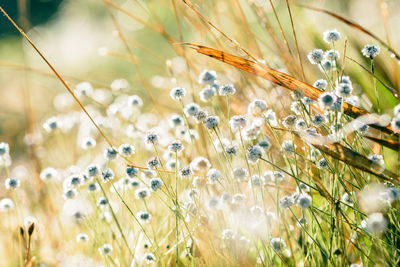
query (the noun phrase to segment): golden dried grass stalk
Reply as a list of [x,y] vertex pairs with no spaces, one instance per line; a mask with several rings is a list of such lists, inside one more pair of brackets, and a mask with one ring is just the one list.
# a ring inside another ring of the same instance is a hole
[[365,135],[366,138],[371,140],[381,145],[391,149],[395,151],[399,151],[400,149],[400,143],[396,141],[392,140],[388,140],[376,138],[377,137],[367,136]]
[[347,46],[348,40],[346,36],[344,43],[344,48],[343,53],[342,64],[340,76],[340,82],[342,82],[342,80],[344,73],[345,66],[346,60],[346,56]]
[[295,60],[292,53],[288,53],[290,52],[290,47],[286,46],[286,50],[285,47],[286,43],[284,42],[282,43],[279,39],[275,32],[271,22],[269,21],[268,17],[264,14],[262,9],[258,6],[252,2],[251,7],[257,18],[259,23],[266,31],[271,38],[276,47],[279,51],[279,55],[281,56],[286,68],[292,73],[297,75],[300,76],[301,74],[300,75],[301,70],[299,70],[297,64],[293,64],[291,63]]
[[103,0],[104,4],[105,4],[106,10],[112,21],[115,28],[118,33],[118,36],[121,40],[129,56],[130,61],[134,67],[135,71],[138,75],[142,84],[145,89],[146,92],[153,104],[156,111],[162,116],[163,114],[159,108],[156,101],[154,96],[151,91],[150,86],[144,77],[140,69],[138,64],[138,60],[132,52],[128,44],[127,38],[125,37],[119,24],[115,17],[111,11],[108,4],[109,1],[105,0]]
[[306,81],[306,79],[304,71],[303,64],[301,56],[296,33],[294,24],[293,19],[289,2],[289,0],[286,0],[286,4],[288,11],[291,24],[292,31],[295,42],[295,45],[297,53],[300,66],[302,73],[303,82],[304,81]]
[[[324,92],[304,82],[298,80],[291,76],[268,67],[260,63],[256,62],[232,55],[228,53],[208,47],[190,43],[186,43],[183,45],[187,45],[198,52],[233,66],[249,73],[256,75],[292,91],[297,91],[301,93],[305,96],[314,100],[318,100],[319,96]],[[351,105],[345,102],[344,101],[343,106],[344,113],[349,116],[355,118],[369,114],[369,112]],[[374,124],[370,126],[389,134],[398,136],[399,134],[393,131],[390,125],[385,127]]]
[[275,18],[279,27],[279,29],[285,44],[288,50],[288,51],[294,60],[294,58],[288,42],[285,34],[281,23],[278,16],[274,5],[272,0],[269,0],[269,2],[273,11],[274,15]]
[[[390,171],[385,169],[384,166],[381,166],[364,156],[359,153],[348,148],[344,146],[339,143],[323,144],[308,143],[312,146],[316,148],[326,154],[346,164],[379,177],[386,181],[392,182],[393,183],[400,184],[400,177]],[[275,128],[273,129],[289,132],[300,138],[302,137],[299,132],[286,129],[282,128]],[[383,141],[381,139],[365,136],[369,138],[378,140],[378,143]],[[391,143],[393,147],[392,141],[385,141]]]
[[247,51],[242,47],[239,44],[239,43],[234,40],[233,40],[220,29],[205,17],[194,7],[190,0],[182,0],[185,5],[186,5],[194,12],[200,17],[200,19],[213,28],[228,40],[241,51],[254,60],[258,60],[253,56]]
[[346,164],[374,175],[382,179],[393,183],[400,184],[400,180],[398,176],[390,171],[381,166],[364,156],[338,143],[333,144],[319,145],[313,144],[311,145],[328,155],[345,163]]

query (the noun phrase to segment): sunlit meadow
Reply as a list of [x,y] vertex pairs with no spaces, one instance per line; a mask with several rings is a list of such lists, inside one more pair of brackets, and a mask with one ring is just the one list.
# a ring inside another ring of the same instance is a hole
[[29,1],[19,0],[17,15],[8,14],[7,5],[0,3],[0,29],[8,29],[0,38],[0,266],[352,266],[396,266],[400,264],[399,182],[400,175],[400,65],[399,2],[392,0],[342,0],[338,1],[272,0],[63,0],[47,23],[33,23]]

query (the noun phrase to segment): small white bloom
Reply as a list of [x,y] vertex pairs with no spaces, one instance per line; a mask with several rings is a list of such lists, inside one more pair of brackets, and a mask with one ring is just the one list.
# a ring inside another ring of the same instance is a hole
[[397,116],[393,118],[391,122],[391,126],[394,131],[398,133],[399,131],[400,133],[400,116]]
[[116,159],[118,155],[117,150],[111,147],[109,147],[104,150],[104,157],[109,160],[112,160]]
[[339,60],[340,56],[339,57],[339,52],[334,50],[330,50],[326,51],[324,55],[326,60],[333,61],[336,59],[337,60]]
[[207,173],[208,182],[211,184],[215,184],[216,183],[222,178],[222,174],[219,170],[215,169],[210,169]]
[[13,210],[15,206],[13,201],[9,198],[4,198],[0,200],[0,212],[7,212]]
[[157,133],[153,132],[150,132],[145,135],[145,143],[148,144],[155,144],[159,141],[160,137]]
[[281,146],[284,151],[292,153],[295,152],[296,146],[293,142],[292,140],[285,140],[282,144]]
[[184,112],[187,117],[194,116],[195,116],[200,109],[200,106],[198,104],[194,103],[190,103],[186,105],[184,109]]
[[150,221],[151,217],[151,216],[152,215],[147,212],[141,211],[136,214],[137,219],[142,223],[146,223]]
[[362,52],[363,55],[368,58],[373,59],[380,53],[380,49],[379,46],[372,45],[366,44],[368,45],[365,45],[361,52]]
[[323,38],[325,42],[330,43],[335,42],[341,39],[341,35],[339,31],[336,29],[332,29],[334,30],[328,30],[323,33]]
[[286,245],[283,239],[281,238],[273,238],[270,240],[270,244],[273,249],[276,253],[279,253],[283,251],[286,246]]
[[47,120],[46,121],[43,125],[43,127],[46,131],[50,133],[51,132],[55,130],[60,128],[60,120],[56,117],[52,117]]
[[368,159],[377,164],[381,166],[384,166],[385,162],[384,163],[383,156],[381,155],[373,154],[369,156],[368,155]]
[[159,168],[161,163],[160,162],[158,158],[157,157],[154,157],[150,158],[147,162],[147,167],[152,170]]
[[232,95],[236,93],[236,90],[234,86],[232,85],[234,84],[224,84],[226,85],[221,85],[219,88],[219,95],[223,96],[227,96]]
[[296,123],[295,126],[297,130],[303,130],[307,128],[307,126],[306,122],[302,119],[298,119],[297,121],[296,119]]
[[367,217],[366,224],[366,230],[371,232],[372,233],[378,233],[382,232],[387,229],[388,224],[387,220],[385,218],[382,213],[372,213]]
[[98,248],[99,252],[102,256],[108,256],[112,253],[113,249],[113,247],[109,244],[104,244],[102,247]]
[[135,191],[135,195],[136,199],[145,199],[149,197],[150,196],[150,192],[148,188],[140,188],[142,189],[138,189]]
[[324,57],[324,53],[323,50],[319,49],[314,49],[316,50],[311,51],[307,56],[311,64],[319,64],[323,61]]
[[[395,106],[393,110],[393,114],[395,117],[399,117],[400,115],[400,104],[399,104]],[[0,145],[1,147],[1,143]],[[0,154],[1,156],[1,152]]]
[[353,89],[351,85],[352,84],[344,83],[340,83],[335,89],[336,95],[342,97],[347,97],[351,96]]
[[296,116],[292,115],[289,115],[284,118],[283,119],[282,123],[285,128],[289,128],[289,129],[294,127],[297,119]]
[[318,99],[318,101],[320,104],[322,108],[327,108],[332,106],[336,100],[336,96],[331,93],[326,92],[326,93],[321,94]]
[[83,233],[79,233],[76,237],[76,242],[85,242],[89,241],[89,236],[87,234]]
[[318,127],[327,122],[327,120],[325,116],[321,115],[316,115],[312,117],[312,122],[315,127]]
[[206,68],[199,76],[198,83],[201,84],[211,84],[215,82],[217,78],[217,76],[216,72],[212,70],[207,70]]
[[75,88],[74,93],[78,98],[91,96],[93,92],[93,88],[91,84],[88,82],[82,82],[78,84],[77,84]]
[[246,169],[242,168],[235,168],[234,170],[233,168],[232,174],[234,179],[238,181],[242,181],[246,179],[248,176],[248,171]]
[[114,179],[114,171],[113,173],[112,169],[108,168],[104,170],[103,170],[101,174],[101,177],[102,181],[106,183],[107,182],[113,179]]
[[149,253],[145,253],[143,257],[143,260],[146,261],[147,264],[150,264],[155,263],[156,259],[157,258],[153,255],[155,254]]
[[177,153],[183,150],[184,148],[184,147],[180,141],[178,140],[174,140],[176,141],[173,141],[169,144],[168,149],[170,152]]
[[218,127],[219,123],[220,122],[219,117],[215,116],[209,116],[205,118],[203,122],[204,126],[208,129],[210,129],[210,130],[215,128]]
[[4,142],[0,142],[0,157],[6,155],[10,154],[9,153],[9,146],[8,144]]
[[127,100],[128,104],[129,105],[133,107],[139,107],[143,106],[143,102],[141,98],[137,95],[131,95],[133,96],[129,96]]
[[119,153],[127,157],[132,156],[135,152],[135,147],[133,145],[127,144],[122,144],[118,149]]
[[186,93],[186,89],[181,87],[176,87],[171,90],[170,95],[172,99],[178,101],[182,99],[185,95]]
[[297,204],[303,209],[305,209],[311,206],[311,200],[312,202],[311,196],[306,193],[303,193],[299,195],[297,200]]
[[127,80],[125,79],[117,79],[113,81],[112,82],[110,86],[112,90],[117,91],[123,91],[129,88],[129,84]]
[[5,181],[5,186],[7,190],[13,190],[17,189],[20,185],[20,180],[16,178],[10,177],[12,178],[7,178]]
[[326,80],[322,79],[318,79],[320,80],[315,81],[313,85],[316,88],[321,90],[325,90],[328,84]]
[[260,99],[256,99],[251,102],[248,107],[248,113],[254,116],[260,116],[267,108],[268,107],[265,101]]
[[279,204],[280,207],[286,209],[284,208],[288,208],[294,205],[294,201],[292,197],[290,196],[285,196],[280,199]]
[[263,155],[263,150],[260,146],[256,145],[254,146],[252,146],[247,149],[247,157],[250,163],[256,164]]
[[40,178],[44,181],[54,180],[54,179],[58,178],[58,174],[57,170],[51,167],[48,167],[41,171],[40,176]]
[[195,160],[194,158],[190,164],[191,169],[196,172],[203,171],[208,171],[208,170],[211,166],[211,165],[210,161],[206,158],[202,157],[196,157]]
[[96,146],[96,142],[93,138],[89,137],[85,137],[87,138],[83,138],[81,142],[81,147],[86,150],[87,149],[92,148]]
[[210,86],[208,86],[206,87],[199,92],[200,100],[203,102],[208,102],[212,100],[216,95],[217,93],[218,85],[214,84]]
[[226,229],[222,231],[222,239],[228,241],[233,240],[234,238],[234,234],[232,230],[230,229]]

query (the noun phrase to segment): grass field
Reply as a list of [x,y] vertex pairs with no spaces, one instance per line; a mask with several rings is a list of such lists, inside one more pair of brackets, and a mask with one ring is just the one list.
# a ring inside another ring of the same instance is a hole
[[45,24],[32,26],[24,12],[25,1],[19,0],[19,16],[9,16],[5,5],[0,4],[1,23],[9,25],[15,34],[0,34],[0,266],[393,266],[400,265],[399,185],[400,181],[400,95],[400,38],[398,32],[400,2],[391,0],[306,1],[296,0],[126,0],[85,0],[63,1],[55,15]]

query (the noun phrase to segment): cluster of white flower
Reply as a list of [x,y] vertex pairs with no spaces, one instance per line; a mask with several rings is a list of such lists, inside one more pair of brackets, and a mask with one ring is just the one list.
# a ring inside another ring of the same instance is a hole
[[[255,93],[243,93],[243,83],[212,70],[205,70],[198,76],[198,84],[191,86],[174,78],[166,103],[174,105],[170,112],[154,112],[145,105],[147,99],[132,93],[127,79],[116,79],[110,84],[111,92],[95,88],[90,82],[81,82],[75,86],[74,95],[83,103],[96,127],[81,112],[71,112],[62,105],[57,106],[63,113],[50,117],[42,125],[47,139],[40,145],[47,146],[47,140],[69,138],[76,144],[72,151],[73,163],[67,154],[63,163],[56,157],[45,158],[38,180],[48,190],[60,191],[59,201],[63,203],[60,212],[61,224],[70,223],[78,228],[74,240],[81,246],[95,245],[99,252],[96,256],[116,265],[121,264],[114,261],[115,254],[124,254],[121,248],[125,246],[134,257],[132,265],[159,263],[163,253],[175,252],[168,243],[164,252],[162,245],[176,239],[177,259],[181,249],[189,256],[205,241],[195,234],[197,230],[215,234],[208,237],[233,253],[252,250],[260,262],[266,255],[283,259],[290,257],[293,252],[290,238],[282,233],[282,225],[302,242],[301,255],[307,249],[320,244],[313,237],[318,222],[337,231],[335,216],[345,216],[344,211],[351,211],[360,227],[355,232],[353,221],[348,230],[358,234],[361,228],[366,234],[381,234],[389,227],[390,219],[386,209],[399,200],[399,193],[393,185],[386,185],[375,200],[384,208],[363,214],[358,192],[370,178],[367,173],[346,171],[351,168],[337,160],[352,154],[341,151],[326,154],[319,144],[308,141],[338,134],[350,119],[343,111],[349,105],[360,106],[359,97],[349,77],[345,75],[339,62],[340,54],[336,49],[342,36],[336,29],[324,32],[323,40],[332,47],[326,51],[315,49],[308,54],[309,62],[318,66],[324,78],[313,83],[319,98],[293,90],[289,99],[280,99],[279,87],[263,91],[253,87]],[[343,144],[349,148],[362,146],[365,162],[384,171],[386,163],[383,156],[366,147],[363,137],[370,130],[367,124],[357,126],[354,136],[335,139],[325,142]],[[18,193],[19,187],[26,187],[25,181],[11,171],[3,181],[8,194]],[[0,166],[7,170],[11,163],[8,144],[0,142]],[[378,46],[366,45],[361,53],[372,61],[380,52]],[[11,197],[0,199],[0,212],[10,212],[16,207]],[[391,123],[394,132],[400,133],[400,105],[396,105]],[[54,103],[63,102],[64,95],[58,95]],[[133,238],[136,242],[134,252],[130,251]],[[36,219],[28,218],[26,222],[38,224]],[[260,247],[268,252],[262,257],[259,251]],[[337,249],[331,252],[336,256],[343,252]],[[104,111],[92,102],[102,105],[107,106]],[[158,238],[157,233],[167,234],[165,238]],[[174,231],[164,228],[173,225]],[[201,88],[196,95],[196,87]],[[90,228],[99,226],[101,230]]]

